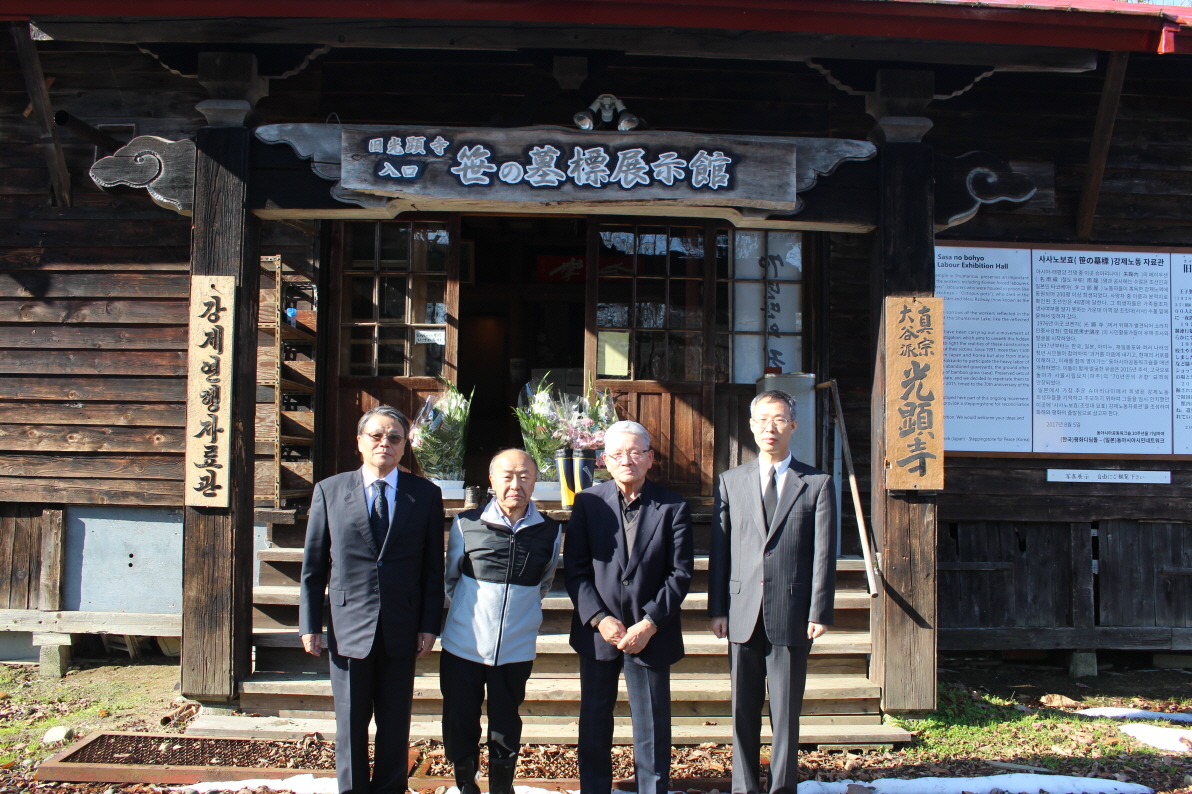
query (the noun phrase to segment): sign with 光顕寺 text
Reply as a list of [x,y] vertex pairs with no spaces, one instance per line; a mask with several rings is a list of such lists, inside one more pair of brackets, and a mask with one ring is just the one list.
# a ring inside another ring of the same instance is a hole
[[942,490],[944,486],[944,399],[943,300],[939,298],[887,297],[884,304],[885,404],[885,486],[887,490]]
[[229,505],[231,446],[232,373],[235,356],[232,318],[235,312],[235,276],[194,276],[191,281],[186,412],[185,501],[186,506],[225,507]]
[[389,196],[463,202],[457,206],[496,202],[528,205],[672,202],[680,206],[740,206],[791,212],[796,210],[796,143],[793,139],[702,135],[672,132],[586,132],[558,127],[514,129],[480,129],[422,126],[346,126],[341,129],[341,184],[345,189]]

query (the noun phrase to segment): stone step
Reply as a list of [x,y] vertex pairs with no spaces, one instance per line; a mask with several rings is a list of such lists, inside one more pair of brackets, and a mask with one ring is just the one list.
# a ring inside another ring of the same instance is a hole
[[[870,635],[868,631],[841,631],[831,629],[814,642],[810,654],[868,654],[870,650]],[[719,640],[706,631],[684,632],[684,645],[687,656],[703,655],[728,656],[728,640]],[[252,641],[257,647],[292,648],[301,648],[301,641],[296,630],[288,629],[259,629],[254,631]],[[567,634],[540,634],[537,639],[536,649],[538,656],[555,654],[573,656],[575,652],[569,645]],[[437,638],[433,652],[441,651],[441,643]]]
[[[186,730],[186,735],[279,740],[297,740],[316,732],[329,740],[334,738],[336,722],[332,719],[201,715],[190,723]],[[857,746],[890,745],[911,741],[912,736],[906,731],[893,725],[877,724],[822,723],[800,719],[800,742],[806,744],[844,747]],[[677,745],[691,745],[707,742],[729,744],[732,740],[732,722],[726,719],[714,725],[676,724],[672,725],[672,742]],[[521,741],[525,744],[576,744],[579,727],[573,722],[525,722]],[[441,722],[436,720],[411,722],[411,740],[425,739],[442,740]],[[632,745],[632,729],[627,720],[619,719],[614,727],[614,744]],[[771,737],[768,721],[763,720],[762,741],[768,743]],[[370,736],[376,727],[370,726]]]
[[[296,585],[259,585],[253,588],[253,603],[257,605],[298,606],[300,598],[300,587]],[[868,593],[858,590],[836,590],[834,602],[835,609],[870,609],[873,600]],[[573,606],[571,599],[565,592],[552,591],[543,601],[543,610],[571,610]],[[706,612],[708,604],[708,594],[692,592],[685,599],[682,605],[683,611],[693,611]]]

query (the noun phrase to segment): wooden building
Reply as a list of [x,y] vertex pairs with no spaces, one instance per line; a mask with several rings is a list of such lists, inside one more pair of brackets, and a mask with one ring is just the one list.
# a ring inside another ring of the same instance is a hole
[[[858,528],[844,479],[837,623],[813,654],[803,740],[823,744],[888,744],[907,739],[880,715],[935,707],[937,649],[1071,649],[1082,664],[1095,649],[1192,649],[1192,419],[1192,339],[1181,271],[1192,249],[1192,35],[1180,10],[1102,0],[968,3],[793,0],[720,3],[302,3],[205,3],[7,1],[12,36],[0,48],[0,630],[32,633],[48,663],[61,663],[72,632],[182,637],[182,692],[214,705],[200,731],[305,731],[330,710],[330,685],[299,650],[295,627],[304,497],[319,478],[354,466],[353,426],[361,411],[384,401],[413,413],[444,377],[475,393],[467,480],[480,485],[488,455],[519,440],[509,408],[534,372],[567,372],[613,392],[624,415],[646,424],[656,441],[659,480],[693,500],[704,574],[714,477],[753,455],[746,407],[766,366],[837,381],[867,527]],[[948,343],[948,411],[968,435],[936,439],[921,404],[906,431],[940,446],[923,464],[944,486],[897,485],[900,406],[885,384],[898,370],[888,300],[926,308],[941,293],[946,308],[975,298],[991,305],[958,318]],[[676,741],[727,740],[727,650],[702,629],[707,580],[698,577],[687,603],[689,652],[675,684]],[[565,631],[569,604],[561,590],[548,598],[525,739],[567,737],[579,697]],[[1123,280],[1057,282],[1040,262],[1145,259],[1146,290]],[[818,465],[841,469],[830,389],[800,408],[800,421],[815,428]],[[418,678],[418,735],[436,735],[437,664]],[[1051,427],[1079,411],[1114,411],[1115,422],[1065,436]],[[1005,275],[997,288],[945,269],[968,256]],[[218,333],[226,390],[213,407],[210,333]],[[200,428],[224,469],[187,467]],[[236,700],[262,717],[248,728],[213,707]],[[1161,297],[1168,313],[1139,340],[1137,317]],[[876,597],[868,595],[863,532],[876,548]],[[1105,335],[1104,352],[1072,345],[1090,327]],[[1058,335],[1065,317],[1085,329]]]

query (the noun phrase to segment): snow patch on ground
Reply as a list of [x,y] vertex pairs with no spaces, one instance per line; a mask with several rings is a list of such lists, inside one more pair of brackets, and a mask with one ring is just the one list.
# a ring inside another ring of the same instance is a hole
[[[988,794],[995,790],[1017,794],[1125,794],[1152,794],[1152,789],[1142,785],[1095,778],[1020,773],[967,778],[929,778],[903,779],[889,778],[866,782],[842,781],[831,782],[805,781],[798,785],[798,794],[845,794],[850,784],[867,787],[877,794]],[[252,789],[263,786],[276,791],[290,791],[296,794],[337,794],[337,785],[334,777],[317,778],[308,774],[280,780],[259,779],[202,783],[173,789],[177,791],[187,789],[202,793],[223,790],[237,791],[244,788]],[[548,789],[517,785],[514,794],[558,794]],[[456,787],[449,787],[446,794],[458,794]],[[1134,729],[1155,726],[1126,726]]]
[[1076,711],[1077,714],[1094,717],[1103,717],[1123,719],[1158,719],[1179,722],[1192,723],[1192,714],[1182,713],[1169,713],[1149,711],[1130,708],[1114,707],[1099,707]]
[[1130,735],[1141,742],[1158,749],[1179,753],[1188,753],[1191,745],[1183,743],[1181,739],[1192,742],[1192,731],[1145,724],[1129,724],[1120,726],[1119,730]]

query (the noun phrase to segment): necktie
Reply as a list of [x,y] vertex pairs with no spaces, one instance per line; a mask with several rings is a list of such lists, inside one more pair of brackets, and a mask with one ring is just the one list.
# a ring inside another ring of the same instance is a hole
[[776,467],[770,467],[767,478],[766,486],[763,492],[763,505],[767,530],[769,528],[777,509],[778,496],[777,495]]
[[389,513],[386,495],[386,481],[377,479],[374,484],[374,497],[370,519],[371,529],[378,552],[382,549],[389,526]]

